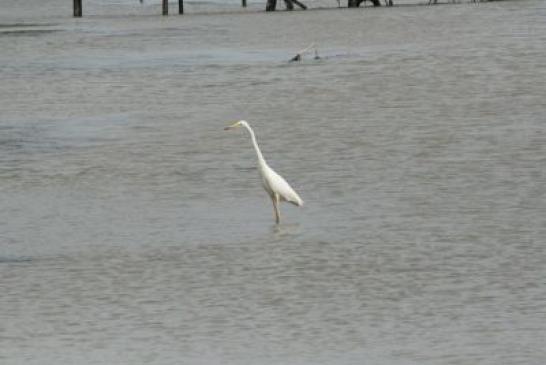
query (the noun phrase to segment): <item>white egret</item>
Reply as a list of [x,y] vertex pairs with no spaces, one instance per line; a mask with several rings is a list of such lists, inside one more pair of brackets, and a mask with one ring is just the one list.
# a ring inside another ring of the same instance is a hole
[[285,201],[293,204],[297,206],[303,206],[303,201],[295,191],[290,186],[283,177],[270,168],[265,160],[257,143],[254,132],[247,122],[243,120],[240,120],[223,129],[227,130],[241,127],[245,127],[249,132],[258,160],[258,169],[261,175],[263,187],[269,195],[272,201],[273,205],[276,223],[280,224],[280,218],[279,203]]

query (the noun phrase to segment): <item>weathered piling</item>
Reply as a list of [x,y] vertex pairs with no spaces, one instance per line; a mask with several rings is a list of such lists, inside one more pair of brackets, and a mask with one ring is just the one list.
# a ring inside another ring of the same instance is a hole
[[246,0],[242,0],[242,7],[245,7],[246,9],[247,5],[247,1]]
[[276,9],[276,0],[267,0],[266,5],[266,11],[275,11]]
[[297,5],[304,10],[308,9],[307,8],[307,6],[299,1],[297,0],[292,0],[293,3]]
[[180,0],[178,1],[179,5],[179,14],[183,14],[184,13],[183,0]]
[[162,15],[166,16],[167,14],[168,16],[168,0],[162,0]]
[[294,4],[293,4],[292,0],[284,0],[286,7],[287,10],[292,11],[294,8]]
[[[359,7],[361,3],[365,2],[367,0],[348,0],[348,7],[351,8]],[[381,6],[380,0],[370,0],[375,8]]]
[[[307,6],[299,1],[300,0],[284,0],[286,7],[287,11],[292,11],[294,8],[294,4],[305,10],[307,9]],[[276,9],[276,0],[267,0],[266,5],[266,11],[275,11]]]
[[82,0],[74,0],[73,3],[73,16],[76,17],[82,17]]

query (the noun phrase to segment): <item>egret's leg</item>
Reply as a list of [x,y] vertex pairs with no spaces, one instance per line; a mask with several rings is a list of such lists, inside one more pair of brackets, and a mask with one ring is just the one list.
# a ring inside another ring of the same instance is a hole
[[276,222],[276,224],[279,224],[280,222],[280,212],[278,206],[279,202],[279,198],[278,194],[273,194],[271,197],[273,204]]

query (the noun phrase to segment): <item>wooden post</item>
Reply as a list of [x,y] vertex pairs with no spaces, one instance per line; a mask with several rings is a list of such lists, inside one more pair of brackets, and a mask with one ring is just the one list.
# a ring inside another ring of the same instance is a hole
[[167,14],[168,16],[168,0],[162,0],[162,15],[166,16]]
[[276,7],[276,0],[267,0],[266,7],[266,11],[275,11]]
[[[365,2],[367,0],[348,0],[348,7],[351,8],[355,7],[355,8],[359,7],[361,3]],[[375,8],[381,6],[380,0],[370,0]]]
[[242,7],[245,7],[246,9],[247,5],[247,1],[246,0],[242,0]]
[[292,1],[293,0],[284,0],[284,1],[286,5],[286,10],[291,11],[294,9],[294,5]]
[[179,14],[183,14],[184,13],[183,0],[179,0],[178,3],[179,1]]
[[82,17],[82,0],[74,0],[73,3],[73,11],[74,9],[73,16],[76,17]]
[[306,8],[308,7],[299,1],[297,0],[291,0],[293,3],[297,5],[304,10],[308,9]]

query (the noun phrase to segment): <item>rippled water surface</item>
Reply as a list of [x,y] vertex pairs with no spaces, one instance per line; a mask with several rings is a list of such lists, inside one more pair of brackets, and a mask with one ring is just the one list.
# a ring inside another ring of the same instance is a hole
[[[103,2],[89,2],[87,18],[72,20],[64,2],[54,0],[42,11],[31,8],[31,1],[6,1],[0,19],[0,364],[314,364],[546,364],[546,17],[545,2],[531,1],[383,8],[315,10],[268,14],[251,10],[214,14],[199,11],[183,16],[160,17],[153,6],[144,9],[119,1],[113,16]],[[283,204],[281,226],[275,226],[270,201],[262,190],[249,137],[243,130],[226,132],[222,128],[231,120],[243,118],[253,124],[266,159],[295,187],[307,204],[301,209]],[[313,41],[322,59],[289,64],[286,60]]]

